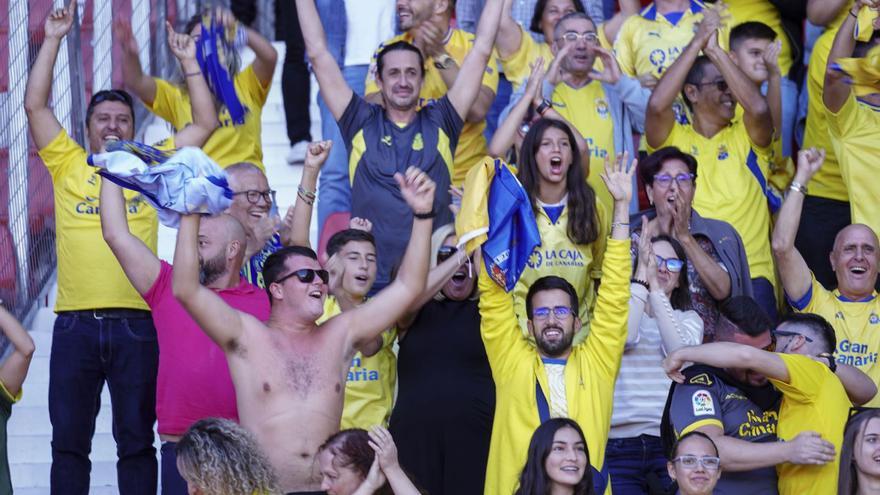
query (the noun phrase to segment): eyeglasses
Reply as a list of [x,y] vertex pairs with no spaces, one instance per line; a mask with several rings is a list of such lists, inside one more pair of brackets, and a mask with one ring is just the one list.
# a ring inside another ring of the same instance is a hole
[[583,33],[571,32],[566,32],[556,41],[563,40],[569,43],[573,43],[579,41],[577,40],[583,39],[586,43],[590,44],[594,44],[598,43],[599,39],[598,34],[594,31],[591,31]]
[[726,81],[720,78],[719,80],[707,82],[693,83],[696,86],[700,87],[710,85],[714,85],[719,92],[726,92],[729,88],[729,87]]
[[804,338],[808,343],[812,343],[813,339],[805,335],[795,332],[780,330],[776,330],[772,333],[778,336],[786,336],[793,337],[800,336]]
[[683,173],[675,176],[668,174],[658,174],[653,176],[654,182],[654,187],[667,188],[670,186],[673,180],[676,182],[679,187],[686,186],[692,186],[695,175],[691,173]]
[[327,270],[321,269],[316,270],[314,269],[304,268],[292,272],[274,281],[274,283],[281,284],[286,280],[294,276],[302,283],[312,283],[316,275],[319,277],[324,284],[328,284],[329,280],[329,274]]
[[696,468],[698,463],[704,468],[708,470],[717,470],[720,466],[720,458],[713,456],[704,456],[698,457],[695,455],[683,455],[672,459],[672,462],[678,462],[683,468],[690,469]]
[[565,306],[556,306],[554,307],[538,307],[533,310],[533,319],[538,320],[543,320],[549,318],[551,311],[558,320],[563,320],[572,315],[572,308]]
[[245,194],[248,202],[255,205],[259,204],[260,199],[262,198],[266,204],[271,204],[275,202],[276,190],[268,190],[263,191],[255,190],[249,190],[233,193],[233,196]]
[[676,258],[664,258],[658,255],[655,255],[658,264],[658,268],[663,267],[670,272],[677,273],[681,271],[684,265],[684,261]]
[[454,246],[441,246],[436,255],[438,265],[442,263],[456,254],[459,250]]
[[762,349],[768,352],[775,352],[777,343],[776,337],[772,331],[770,334],[771,340],[770,344],[769,344],[763,348]]

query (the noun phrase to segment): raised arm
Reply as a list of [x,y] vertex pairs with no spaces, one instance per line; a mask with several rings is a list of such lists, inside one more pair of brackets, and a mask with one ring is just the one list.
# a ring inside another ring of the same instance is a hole
[[500,20],[499,30],[495,42],[495,47],[501,60],[507,59],[514,55],[520,48],[522,42],[523,30],[512,16],[512,8],[513,0],[504,0],[502,14]]
[[199,283],[199,258],[198,251],[200,214],[190,214],[181,216],[179,227],[173,265],[173,292],[175,297],[206,334],[226,352],[234,348],[243,335],[243,325],[241,313],[231,307],[214,292]]
[[125,87],[131,91],[148,106],[152,106],[156,96],[157,85],[153,77],[143,72],[139,56],[139,48],[133,34],[129,19],[117,19],[114,23],[114,35],[122,50],[122,71]]
[[690,362],[700,363],[719,368],[734,368],[749,369],[764,375],[769,378],[784,382],[790,382],[789,373],[784,361],[775,353],[766,351],[749,346],[730,342],[716,342],[700,345],[683,347],[669,353],[663,362],[663,366],[670,378],[680,383],[685,380],[681,370],[685,363]]
[[447,94],[452,105],[463,120],[467,118],[470,108],[478,98],[482,84],[482,78],[493,49],[501,15],[503,0],[487,0],[480,18],[474,43],[471,49],[465,58],[459,73]]
[[189,35],[175,32],[170,22],[166,21],[166,25],[169,48],[181,64],[190,98],[193,122],[177,133],[175,137],[175,142],[178,147],[189,146],[201,147],[219,125],[216,109],[212,95],[196,58],[196,43]]
[[413,211],[414,217],[410,240],[401,263],[400,271],[394,281],[365,304],[337,316],[327,323],[348,330],[350,347],[359,347],[373,339],[396,322],[406,310],[425,289],[432,229],[432,218],[418,218],[432,215],[435,190],[435,184],[423,171],[415,167],[410,167],[406,172],[406,177],[399,173],[395,175],[404,199]]
[[815,25],[824,27],[831,23],[837,16],[842,9],[846,8],[850,0],[807,0],[807,17],[810,22]]
[[759,146],[766,147],[772,143],[774,128],[770,108],[760,90],[733,61],[728,53],[718,45],[718,33],[713,31],[705,48],[704,52],[720,72],[737,102],[743,107],[744,113],[743,118],[746,129],[752,141]]
[[515,143],[516,135],[528,113],[528,109],[535,99],[541,99],[541,88],[544,76],[543,57],[538,57],[533,63],[531,72],[526,84],[515,103],[510,109],[503,121],[501,121],[488,146],[489,155],[495,157],[505,157],[508,151]]
[[48,104],[53,78],[53,70],[62,38],[67,35],[73,24],[76,5],[76,0],[71,0],[65,8],[55,10],[49,14],[44,25],[44,39],[27,81],[24,102],[30,128],[37,149],[44,149],[63,129]]
[[853,37],[854,28],[856,24],[859,11],[863,6],[875,4],[870,0],[857,0],[851,8],[849,14],[845,18],[835,37],[827,59],[826,71],[823,94],[823,101],[827,109],[834,113],[838,112],[843,106],[850,94],[850,87],[845,79],[845,75],[840,72],[830,68],[839,58],[851,57],[856,43]]
[[811,288],[812,280],[809,268],[803,257],[797,250],[794,245],[801,216],[804,199],[809,181],[824,163],[825,151],[811,148],[799,151],[798,156],[797,169],[792,184],[780,210],[772,234],[771,245],[786,295],[793,301],[800,300]]
[[778,60],[779,54],[781,50],[781,40],[776,40],[765,49],[763,56],[769,75],[766,99],[771,114],[775,132],[773,136],[780,136],[782,131],[782,120],[781,85],[782,75],[779,67]]
[[255,74],[263,86],[269,86],[272,81],[278,57],[277,52],[270,41],[257,31],[247,26],[244,26],[247,37],[247,45],[255,54],[255,59],[252,66]]
[[322,166],[326,161],[333,143],[331,140],[310,143],[306,156],[301,180],[292,214],[286,215],[282,232],[282,244],[289,246],[293,245],[310,247],[310,236],[309,236],[318,177]]
[[[406,332],[412,324],[421,308],[433,298],[453,276],[461,266],[468,262],[468,256],[461,249],[455,255],[445,260],[440,264],[432,268],[428,273],[426,287],[425,289],[406,310],[406,311],[398,320],[397,324],[399,336]],[[474,270],[479,264],[479,260],[475,260],[469,269]]]
[[35,348],[35,344],[29,334],[15,318],[4,307],[0,306],[0,328],[13,346],[13,351],[0,367],[0,381],[10,394],[14,397],[18,394],[26,377]]
[[692,205],[679,194],[674,201],[672,232],[674,236],[680,243],[685,251],[688,261],[693,264],[695,269],[712,297],[718,301],[722,301],[728,298],[731,292],[731,276],[713,257],[706,253],[690,231],[690,220],[692,216]]
[[324,100],[335,119],[339,120],[351,100],[353,92],[346,82],[340,69],[335,59],[328,49],[323,27],[315,5],[314,0],[296,0],[296,9],[310,63],[315,73]]
[[128,279],[139,294],[144,295],[154,284],[161,271],[161,263],[157,256],[145,245],[143,241],[130,232],[126,214],[126,206],[122,188],[108,179],[102,179],[100,193],[100,216],[103,237],[123,269]]

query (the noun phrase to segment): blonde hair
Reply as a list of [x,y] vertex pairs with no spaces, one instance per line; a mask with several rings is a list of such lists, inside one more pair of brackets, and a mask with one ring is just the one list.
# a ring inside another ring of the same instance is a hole
[[205,495],[266,495],[279,493],[276,475],[270,463],[250,434],[235,422],[220,418],[205,418],[194,423],[175,446],[180,474],[191,486],[195,486]]

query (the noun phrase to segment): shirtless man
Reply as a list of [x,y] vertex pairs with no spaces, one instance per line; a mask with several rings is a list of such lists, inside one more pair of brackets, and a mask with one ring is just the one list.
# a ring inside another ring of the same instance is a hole
[[228,306],[211,291],[198,283],[198,215],[189,215],[181,219],[175,255],[173,288],[175,296],[206,333],[225,351],[236,392],[240,423],[253,433],[277,471],[280,489],[285,492],[318,491],[321,479],[315,457],[318,448],[327,437],[339,429],[346,376],[356,347],[373,339],[397,321],[425,288],[428,265],[435,185],[423,171],[410,166],[405,175],[395,174],[402,196],[414,214],[411,238],[396,280],[366,303],[343,313],[320,325],[314,323],[322,315],[328,288],[328,273],[321,268],[312,249],[295,246],[283,248],[268,258],[264,266],[263,274],[271,305],[271,316],[265,324]]

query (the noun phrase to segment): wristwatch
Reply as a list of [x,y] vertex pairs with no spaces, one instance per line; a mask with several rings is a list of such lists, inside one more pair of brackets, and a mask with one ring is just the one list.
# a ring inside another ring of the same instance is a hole
[[542,101],[536,108],[535,111],[541,116],[543,116],[546,111],[551,108],[552,108],[553,105],[551,100],[545,98]]
[[434,59],[434,66],[439,70],[445,70],[451,68],[455,64],[455,60],[448,54],[444,53]]

